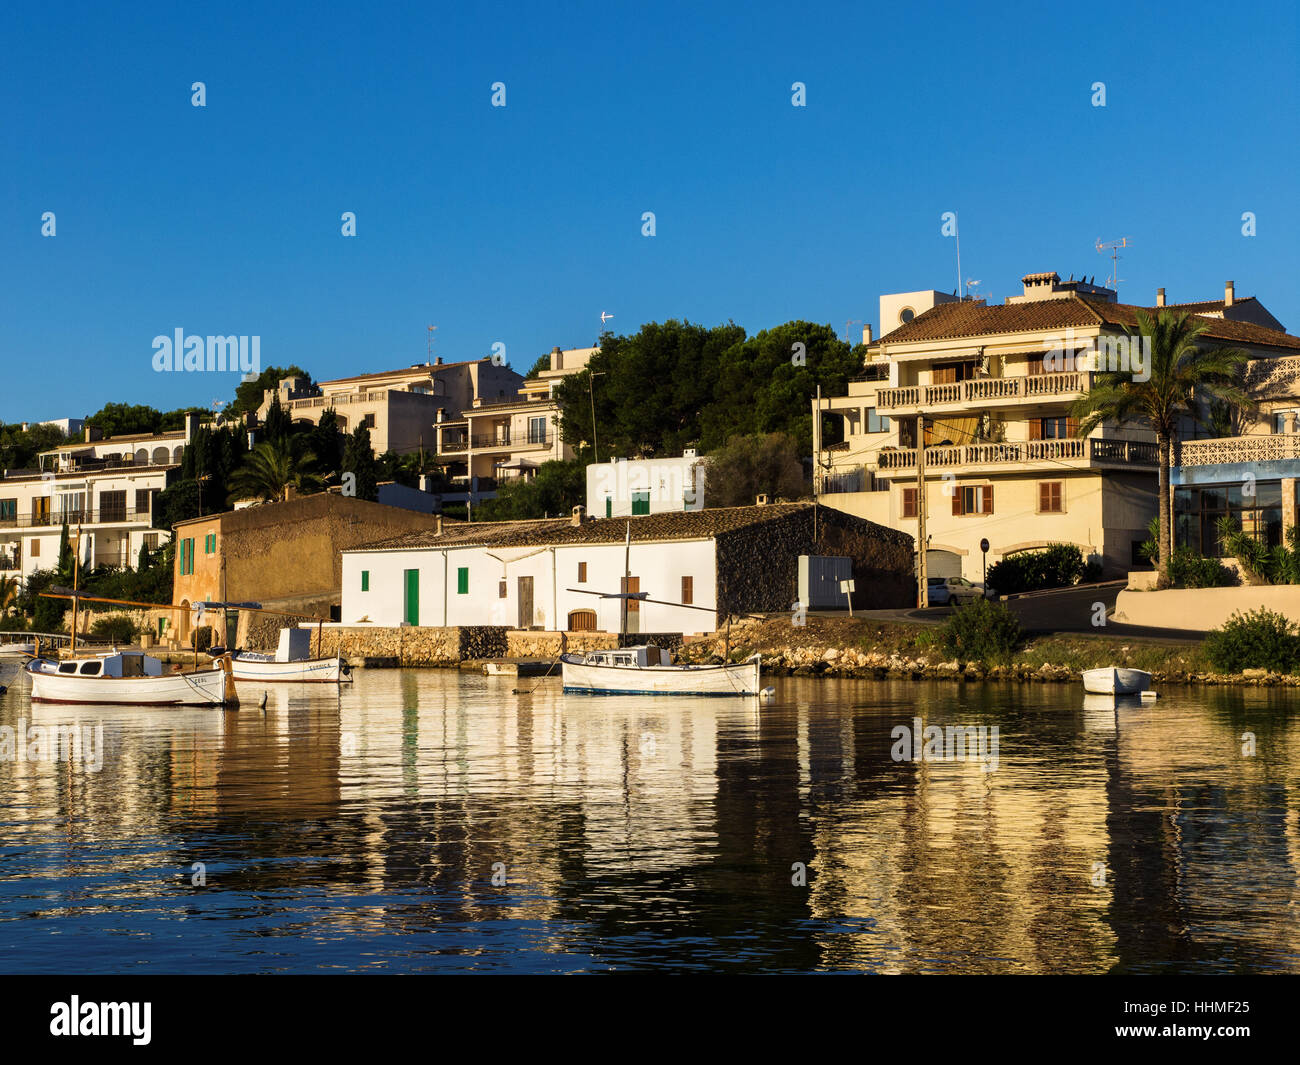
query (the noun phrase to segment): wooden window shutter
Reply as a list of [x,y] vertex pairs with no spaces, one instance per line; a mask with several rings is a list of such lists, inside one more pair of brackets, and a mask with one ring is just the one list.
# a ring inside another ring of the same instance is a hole
[[1040,482],[1039,487],[1040,498],[1039,503],[1039,508],[1040,512],[1047,512],[1051,510],[1051,487],[1050,482]]
[[1066,422],[1066,435],[1068,438],[1072,438],[1076,436],[1078,428],[1078,420],[1072,417],[1067,417]]
[[960,516],[963,514],[962,505],[962,498],[963,490],[960,488],[954,488],[952,496],[952,516]]
[[1042,439],[1042,419],[1031,419],[1029,423],[1029,440],[1036,441]]
[[982,513],[990,514],[993,513],[993,485],[984,485],[982,488],[982,495],[983,505],[981,509]]

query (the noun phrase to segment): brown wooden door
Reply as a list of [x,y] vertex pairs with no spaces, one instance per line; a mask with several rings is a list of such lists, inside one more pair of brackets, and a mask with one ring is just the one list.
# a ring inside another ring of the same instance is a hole
[[[640,601],[631,599],[626,600],[627,622],[626,631],[630,633],[637,633],[641,632],[640,615]],[[628,593],[640,593],[640,586],[639,577],[626,577],[621,579],[621,591]]]
[[534,612],[533,587],[533,576],[522,576],[517,578],[518,596],[518,628],[523,629],[531,628],[533,624]]

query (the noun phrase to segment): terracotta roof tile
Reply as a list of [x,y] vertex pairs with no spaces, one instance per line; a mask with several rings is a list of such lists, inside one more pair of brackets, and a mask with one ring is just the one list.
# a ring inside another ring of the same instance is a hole
[[[1088,326],[1135,327],[1139,309],[1157,315],[1163,308],[1118,304],[1076,296],[994,306],[969,301],[937,305],[881,338],[869,349],[877,353],[883,345],[993,336],[1021,332],[1036,332]],[[1207,327],[1203,335],[1210,339],[1300,351],[1300,337],[1251,323],[1205,317]],[[1189,305],[1177,310],[1191,310]]]
[[[588,519],[580,526],[574,526],[569,518],[527,521],[467,523],[444,529],[443,533],[416,532],[366,545],[352,550],[386,550],[475,546],[502,547],[590,543],[620,543],[624,541],[630,524],[631,539],[636,542],[671,541],[711,537],[754,525],[780,519],[812,509],[811,501],[750,506],[669,512],[642,516]],[[884,536],[897,535],[882,527],[879,532]]]

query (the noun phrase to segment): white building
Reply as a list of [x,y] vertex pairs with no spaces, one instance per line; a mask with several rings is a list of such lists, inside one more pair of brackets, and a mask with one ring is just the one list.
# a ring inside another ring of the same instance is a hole
[[626,632],[714,632],[727,613],[790,610],[796,597],[800,554],[852,553],[862,605],[892,606],[911,601],[911,538],[827,508],[797,503],[666,513],[622,519],[583,518],[579,507],[573,519],[455,524],[342,552],[342,625],[495,626],[557,630],[622,632],[622,599],[599,597],[622,590],[645,593],[648,601],[629,601]]
[[617,459],[604,463],[587,465],[586,507],[589,513],[597,516],[616,517],[703,509],[707,459],[698,458],[694,449],[687,449],[681,457],[654,459]]
[[179,465],[184,448],[198,427],[198,415],[187,415],[184,429],[173,432],[101,438],[93,427],[84,429],[81,437],[39,454],[37,469],[5,470],[0,480],[0,575],[18,577],[25,581],[34,571],[57,566],[59,541],[65,522],[72,533],[81,526],[81,558],[89,564],[124,568],[135,567],[142,544],[154,549],[170,535],[153,526],[153,498],[166,487],[168,474]]

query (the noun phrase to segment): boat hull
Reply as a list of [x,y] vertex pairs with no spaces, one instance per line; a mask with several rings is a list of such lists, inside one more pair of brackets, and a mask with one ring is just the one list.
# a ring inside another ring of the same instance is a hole
[[342,661],[337,655],[331,658],[286,662],[279,662],[244,658],[236,656],[232,662],[234,680],[264,683],[281,682],[304,683],[338,683],[341,678]]
[[1137,694],[1148,689],[1151,682],[1151,674],[1142,670],[1114,667],[1107,667],[1084,671],[1082,675],[1085,692],[1092,694],[1114,695]]
[[165,706],[220,705],[225,704],[225,671],[221,668],[151,677],[136,677],[126,678],[85,676],[48,672],[35,665],[27,670],[32,682],[31,700],[35,702],[108,705]]
[[757,656],[745,662],[713,666],[633,666],[589,665],[574,657],[562,656],[562,687],[566,693],[601,695],[666,695],[734,697],[758,695],[760,690],[760,664]]

